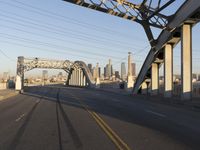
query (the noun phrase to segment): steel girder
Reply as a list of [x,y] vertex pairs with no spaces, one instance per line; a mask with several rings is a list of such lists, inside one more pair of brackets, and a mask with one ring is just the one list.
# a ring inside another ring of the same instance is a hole
[[158,0],[157,4],[153,6],[152,1],[153,0],[143,0],[140,4],[136,4],[123,0],[63,0],[74,4],[75,4],[92,9],[106,13],[116,16],[126,19],[135,21],[139,23],[143,24],[144,21],[148,23],[151,26],[159,28],[164,28],[168,22],[168,19],[171,17],[160,12],[176,0],[169,0],[165,3],[161,5],[161,0]]
[[20,75],[35,68],[39,68],[54,69],[62,69],[66,71],[67,72],[68,72],[73,64],[73,62],[71,62],[68,60],[54,60],[46,59],[34,58],[30,58],[18,57],[17,70],[17,75]]

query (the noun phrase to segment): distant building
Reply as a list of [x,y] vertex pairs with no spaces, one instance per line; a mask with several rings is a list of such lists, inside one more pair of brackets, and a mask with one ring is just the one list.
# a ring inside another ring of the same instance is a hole
[[96,67],[93,68],[93,78],[95,79],[100,77],[100,75],[99,72],[100,74],[99,70],[100,66],[99,68],[99,62],[98,64],[97,62]]
[[42,75],[44,80],[47,80],[48,78],[48,71],[47,70],[43,70]]
[[115,71],[115,78],[121,79],[120,78],[119,71]]
[[98,68],[99,77],[101,77],[101,67]]
[[109,74],[110,71],[108,63],[105,68],[105,78],[109,78],[110,72]]
[[121,79],[125,81],[127,77],[126,74],[126,69],[125,62],[122,62],[121,65]]
[[111,59],[109,59],[109,63],[107,64],[105,68],[104,73],[105,78],[111,78],[113,73],[113,67],[112,69]]
[[94,79],[96,79],[96,75],[97,77],[96,73],[97,75],[96,68],[94,66],[92,69],[92,72],[91,72]]
[[3,72],[3,80],[6,81],[8,80],[10,76],[9,73],[10,72]]
[[62,79],[63,81],[63,73],[61,72],[59,72],[57,78],[57,79],[61,81]]
[[91,73],[92,73],[92,64],[88,64],[88,67]]
[[106,67],[104,67],[104,77],[106,77]]
[[112,66],[111,59],[109,59],[108,70],[108,77],[110,78],[112,75]]
[[198,73],[197,78],[198,76],[197,81],[200,81],[200,74],[199,75]]
[[131,63],[132,69],[132,76],[134,76],[135,78],[136,74],[136,64],[135,63]]
[[193,73],[192,76],[192,78],[197,80],[198,76],[198,75]]

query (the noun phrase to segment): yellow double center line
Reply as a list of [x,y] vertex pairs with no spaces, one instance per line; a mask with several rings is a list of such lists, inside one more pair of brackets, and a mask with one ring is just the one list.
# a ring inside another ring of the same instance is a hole
[[93,111],[85,104],[81,101],[80,100],[78,97],[72,96],[74,99],[78,100],[82,107],[93,117],[96,122],[106,134],[116,146],[119,150],[131,150],[129,146],[113,131],[98,114]]

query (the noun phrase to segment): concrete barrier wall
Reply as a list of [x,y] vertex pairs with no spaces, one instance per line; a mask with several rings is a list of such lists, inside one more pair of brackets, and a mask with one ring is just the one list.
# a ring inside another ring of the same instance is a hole
[[[193,89],[192,96],[195,97],[200,97],[200,84],[198,83],[194,83],[193,85]],[[178,85],[174,85],[173,90],[173,95],[178,96],[182,95],[181,94],[182,88],[181,90],[181,86],[179,83]],[[162,94],[164,93],[164,86],[162,85],[160,85],[159,89],[159,93]]]

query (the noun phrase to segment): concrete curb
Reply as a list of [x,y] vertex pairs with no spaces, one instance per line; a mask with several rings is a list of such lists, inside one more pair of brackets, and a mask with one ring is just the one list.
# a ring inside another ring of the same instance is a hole
[[2,101],[11,97],[13,97],[19,94],[18,92],[13,92],[15,93],[11,93],[9,94],[4,96],[0,96],[0,101]]

